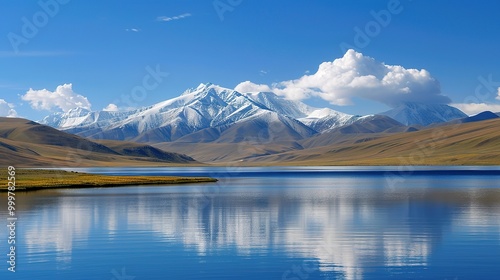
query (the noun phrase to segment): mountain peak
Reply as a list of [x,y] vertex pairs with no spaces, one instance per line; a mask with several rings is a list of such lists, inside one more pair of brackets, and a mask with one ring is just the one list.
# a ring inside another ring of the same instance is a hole
[[202,90],[210,87],[214,85],[213,83],[208,82],[206,83],[200,83],[198,87],[196,88],[197,92],[198,90]]
[[461,120],[461,122],[466,123],[470,122],[474,122],[492,119],[500,118],[498,115],[490,111],[485,111],[483,112],[482,112],[473,116],[468,117]]
[[321,108],[323,109],[319,109],[315,110],[308,115],[308,118],[323,118],[332,115],[339,115],[344,114],[337,111],[333,110],[329,108]]
[[406,102],[391,110],[381,113],[381,115],[386,115],[406,125],[421,125],[426,126],[435,123],[441,123],[453,120],[467,117],[467,115],[458,109],[445,104],[432,104],[413,102]]
[[87,114],[91,112],[89,109],[82,107],[78,107],[71,109],[64,113],[70,115],[83,114]]
[[189,95],[195,93],[203,92],[209,90],[210,88],[219,87],[209,82],[207,83],[201,83],[195,88],[190,88],[185,91],[180,95],[182,96]]
[[199,95],[205,95],[209,93],[215,94],[220,96],[221,94],[229,92],[233,92],[235,90],[233,90],[216,85],[212,83],[201,83],[195,88],[191,88],[185,91],[181,96],[190,95],[190,94]]

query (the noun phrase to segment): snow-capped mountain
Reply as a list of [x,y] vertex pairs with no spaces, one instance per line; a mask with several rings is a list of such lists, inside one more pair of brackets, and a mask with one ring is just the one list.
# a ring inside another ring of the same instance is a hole
[[[243,93],[211,84],[200,84],[197,88],[189,89],[179,96],[150,106],[128,111],[115,112],[101,111],[91,111],[81,108],[77,108],[64,113],[53,114],[43,119],[40,123],[82,136],[98,139],[129,140],[140,142],[170,142],[174,141],[195,143],[206,142],[230,142],[253,141],[263,142],[296,141],[327,132],[337,128],[363,121],[367,117],[349,115],[327,108],[315,108],[298,101],[288,100],[269,92],[257,92]],[[446,105],[433,105],[414,103],[405,103],[399,107],[381,114],[392,118],[405,125],[425,125],[444,122],[468,116],[457,109]]]
[[77,127],[84,127],[92,125],[96,125],[99,127],[104,127],[120,120],[128,116],[132,112],[121,112],[99,111],[92,112],[87,109],[81,107],[72,109],[65,113],[55,113],[51,115],[44,118],[40,123],[44,124],[64,130]]
[[310,113],[316,109],[303,103],[299,101],[295,101],[282,98],[271,92],[251,92],[247,93],[242,93],[246,96],[257,103],[262,104],[266,108],[279,114],[294,118],[296,119],[305,117],[309,115]]
[[253,100],[263,105],[267,108],[280,114],[294,118],[298,120],[313,129],[321,133],[334,128],[350,124],[354,122],[360,118],[360,116],[355,116],[343,113],[327,108],[316,108],[305,104],[299,101],[288,100],[277,96],[276,94],[268,92],[259,92],[255,93],[243,93]]
[[381,113],[381,115],[386,115],[405,125],[419,125],[426,126],[435,123],[441,123],[450,121],[456,119],[469,117],[467,115],[458,109],[444,104],[428,104],[408,102],[401,105],[391,110]]
[[[98,139],[131,140],[142,142],[187,141],[202,142],[220,141],[221,137],[227,141],[235,141],[258,137],[262,141],[298,140],[309,137],[317,133],[353,122],[357,117],[345,114],[328,109],[320,109],[309,106],[301,102],[287,100],[272,93],[240,93],[236,91],[211,84],[200,84],[197,88],[188,90],[178,97],[155,104],[151,106],[125,112],[89,111],[78,107],[65,113],[52,114],[40,122],[71,133]],[[230,140],[227,135],[231,135],[235,139]]]
[[299,122],[300,121],[313,129],[322,133],[330,130],[335,128],[351,124],[359,120],[362,116],[356,116],[350,115],[343,113],[327,108],[322,109],[316,109],[311,112],[305,117],[299,118]]

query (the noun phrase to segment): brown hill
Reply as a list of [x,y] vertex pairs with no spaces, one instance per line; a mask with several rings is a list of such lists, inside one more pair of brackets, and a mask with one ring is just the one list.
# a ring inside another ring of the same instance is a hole
[[484,121],[469,123],[453,124],[446,126],[424,129],[420,131],[383,135],[364,141],[346,142],[342,144],[337,144],[296,151],[291,151],[273,155],[250,158],[246,162],[254,163],[308,165],[500,165],[500,119],[493,119]]
[[104,144],[71,134],[66,133],[25,119],[13,118],[0,118],[0,152],[2,156],[0,160],[0,165],[35,166],[92,166],[115,165],[144,165],[167,164],[187,164],[196,162],[190,157],[157,149],[148,145],[125,142],[118,142],[108,141]]

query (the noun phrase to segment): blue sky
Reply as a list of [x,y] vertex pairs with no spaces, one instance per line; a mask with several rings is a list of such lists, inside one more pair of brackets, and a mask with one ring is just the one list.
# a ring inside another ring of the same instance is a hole
[[[19,116],[37,120],[53,112],[67,110],[75,104],[86,104],[94,110],[100,110],[114,103],[109,109],[145,106],[174,97],[202,82],[210,82],[233,89],[245,81],[268,88],[289,98],[300,99],[315,106],[329,106],[337,110],[354,114],[375,113],[389,109],[396,100],[404,100],[406,90],[416,98],[428,98],[433,102],[444,102],[443,95],[448,97],[448,101],[469,113],[485,109],[500,111],[500,21],[498,17],[500,3],[493,1],[368,0],[323,0],[271,1],[251,0],[106,1],[54,0],[24,1],[5,0],[1,9],[0,40],[0,114]],[[382,79],[370,66],[405,76],[381,87]],[[344,66],[364,73],[341,86]],[[366,82],[372,86],[351,86],[372,74],[381,79]],[[357,51],[347,58],[345,46],[353,47]],[[322,63],[328,70],[315,74]],[[427,70],[416,74],[409,69]],[[317,81],[321,73],[323,80]]]

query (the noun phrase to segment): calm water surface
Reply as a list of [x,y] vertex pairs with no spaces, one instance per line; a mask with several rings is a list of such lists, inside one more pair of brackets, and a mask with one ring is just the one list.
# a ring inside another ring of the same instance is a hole
[[[127,187],[99,189],[51,190],[17,194],[18,209],[17,246],[17,273],[8,272],[6,241],[8,237],[6,230],[1,231],[3,263],[0,279],[110,279],[114,280],[171,279],[498,279],[500,272],[500,168],[424,168],[402,172],[394,168],[220,168],[140,168],[78,169],[89,172],[112,174],[160,174],[212,176],[221,180],[217,183],[189,185]],[[7,224],[5,211],[1,210],[1,219]]]

